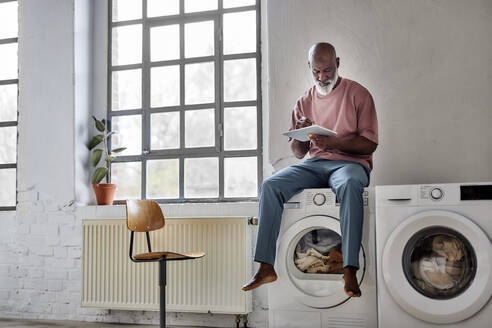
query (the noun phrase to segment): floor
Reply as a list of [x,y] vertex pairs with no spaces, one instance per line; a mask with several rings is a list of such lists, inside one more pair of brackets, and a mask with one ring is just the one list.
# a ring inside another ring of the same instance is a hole
[[[38,328],[49,328],[53,327],[60,328],[77,328],[81,327],[106,328],[156,328],[159,326],[153,325],[145,325],[123,324],[94,323],[71,321],[59,321],[37,320],[15,319],[8,319],[0,318],[0,328],[19,328],[23,327]],[[189,327],[179,326],[179,328],[192,328],[194,327]],[[178,327],[172,326],[167,326],[169,328]]]

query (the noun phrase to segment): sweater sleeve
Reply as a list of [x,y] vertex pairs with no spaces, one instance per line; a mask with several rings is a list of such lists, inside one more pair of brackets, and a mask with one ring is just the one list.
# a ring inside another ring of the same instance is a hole
[[359,136],[362,136],[375,143],[378,144],[378,127],[377,116],[374,101],[370,93],[367,90],[367,93],[361,100],[357,106],[357,123]]

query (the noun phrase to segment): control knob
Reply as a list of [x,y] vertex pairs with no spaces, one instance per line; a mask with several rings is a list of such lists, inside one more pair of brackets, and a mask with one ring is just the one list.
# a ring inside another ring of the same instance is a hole
[[324,204],[326,200],[326,196],[325,195],[321,193],[318,193],[314,195],[313,199],[313,203],[318,206],[320,206]]
[[434,188],[433,190],[432,188],[430,195],[432,199],[437,200],[441,199],[443,197],[443,193],[441,189],[439,188]]

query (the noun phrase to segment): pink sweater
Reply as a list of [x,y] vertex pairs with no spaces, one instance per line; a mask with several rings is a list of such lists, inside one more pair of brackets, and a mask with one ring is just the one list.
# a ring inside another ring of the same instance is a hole
[[[339,85],[330,93],[324,96],[316,91],[315,85],[311,88],[298,100],[292,113],[290,130],[294,129],[296,121],[304,116],[310,119],[314,124],[319,125],[337,132],[337,137],[344,139],[348,139],[358,136],[362,136],[373,142],[378,143],[378,132],[376,111],[373,99],[368,90],[359,84],[351,80],[342,77]],[[373,166],[372,155],[360,155],[345,153],[336,149],[325,151],[313,145],[309,151],[310,157],[317,157],[332,160],[343,160],[359,162],[372,170]]]

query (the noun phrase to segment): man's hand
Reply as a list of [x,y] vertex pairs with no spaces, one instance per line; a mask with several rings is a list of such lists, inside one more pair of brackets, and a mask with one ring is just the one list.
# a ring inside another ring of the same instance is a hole
[[[310,142],[309,141],[305,142],[302,142],[295,139],[292,139],[290,143],[291,147],[291,149],[296,158],[301,159],[304,157],[309,150],[310,146]],[[305,117],[300,117],[302,118],[297,121],[296,122],[295,129],[297,129],[307,127],[312,125],[313,123],[310,119]]]
[[339,141],[337,137],[335,136],[326,136],[314,134],[309,134],[308,136],[312,143],[319,148],[323,150],[329,150],[334,149],[339,147]]
[[303,116],[303,117],[296,122],[295,129],[298,129],[303,128],[309,126],[310,126],[314,123],[308,118]]

